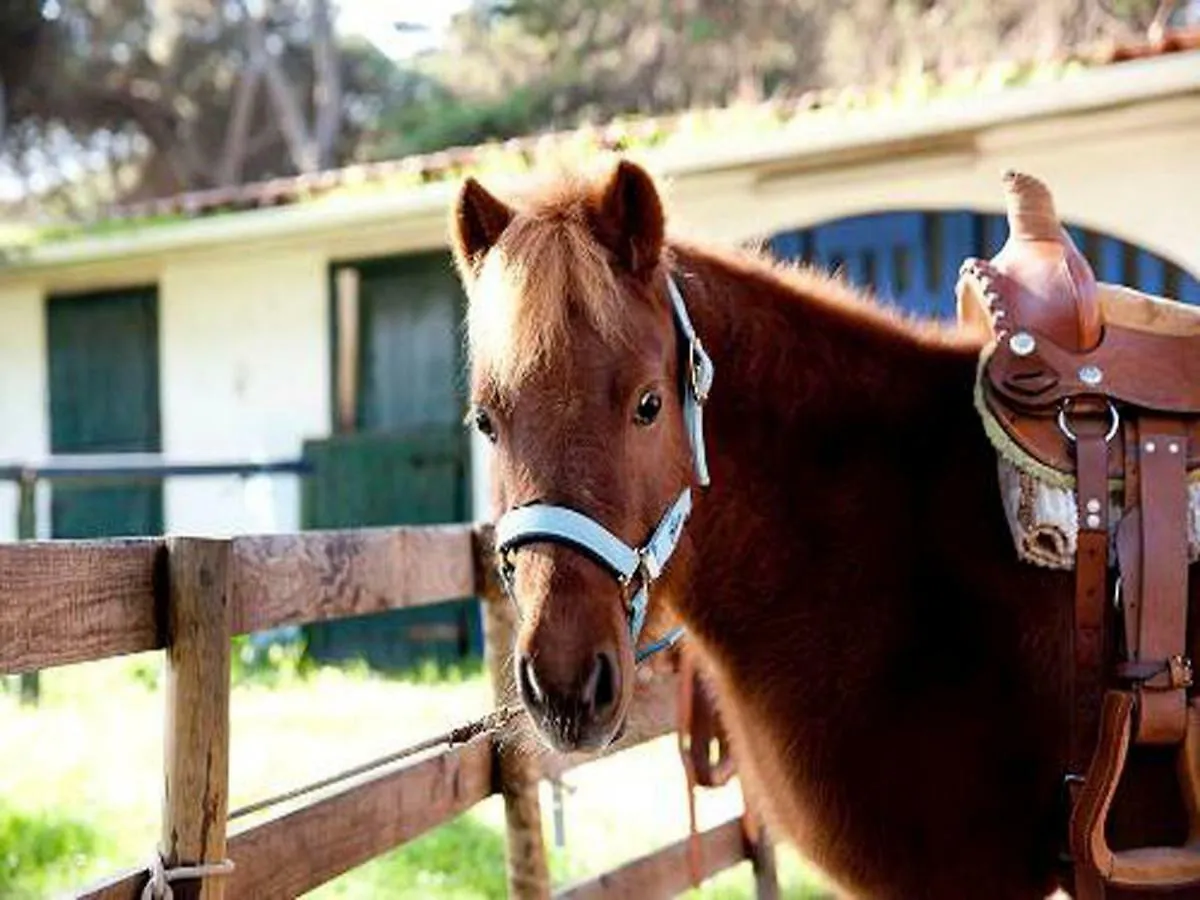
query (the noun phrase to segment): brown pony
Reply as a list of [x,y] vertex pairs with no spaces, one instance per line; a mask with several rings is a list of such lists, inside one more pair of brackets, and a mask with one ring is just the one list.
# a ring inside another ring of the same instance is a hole
[[[677,552],[653,590],[648,635],[679,622],[714,686],[748,800],[851,896],[899,898],[1043,898],[1063,882],[1072,576],[1018,562],[999,501],[996,460],[973,406],[972,390],[983,333],[906,319],[825,276],[742,253],[665,239],[662,203],[649,175],[624,161],[598,180],[564,178],[515,209],[467,179],[454,206],[455,257],[468,292],[474,423],[493,442],[492,471],[497,513],[537,500],[581,510],[633,546],[643,541],[694,474],[681,408],[680,354],[667,291],[668,274],[675,279],[717,371],[705,423],[712,486],[694,490],[696,505]],[[514,555],[511,585],[523,619],[514,656],[525,702],[545,741],[563,751],[602,746],[619,734],[632,696],[635,663],[623,593],[608,571],[571,547],[542,541]],[[1160,844],[1178,839],[1178,816],[1160,816],[1150,833]]]

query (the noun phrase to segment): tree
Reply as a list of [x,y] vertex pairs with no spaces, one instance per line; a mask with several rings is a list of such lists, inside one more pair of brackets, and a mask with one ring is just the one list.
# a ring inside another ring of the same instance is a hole
[[[559,128],[634,113],[652,113],[797,95],[814,88],[878,85],[912,73],[946,76],[958,69],[1001,60],[1057,55],[1066,48],[1108,38],[1128,40],[1144,34],[1161,0],[935,0],[852,0],[837,4],[811,0],[513,0],[478,0],[456,20],[448,47],[422,62],[422,70],[438,81],[451,96],[441,110],[430,110],[418,132],[436,140],[500,138],[550,127]],[[407,137],[398,134],[389,147],[414,146]]]
[[329,0],[272,0],[252,9],[245,0],[46,0],[41,27],[55,47],[54,64],[33,65],[20,85],[7,92],[10,126],[0,138],[5,159],[35,194],[77,212],[111,201],[145,198],[327,168],[353,157],[358,136],[373,127],[392,67],[369,44],[338,44]]
[[41,198],[69,210],[324,169],[354,160],[391,157],[617,118],[797,95],[812,88],[875,85],[909,74],[942,76],[992,60],[1057,55],[1066,47],[1101,39],[1139,37],[1164,20],[1172,0],[876,0],[534,0],[476,0],[455,18],[445,46],[399,67],[366,42],[337,38],[335,0],[0,0],[0,158]]
[[41,13],[42,3],[38,0],[8,0],[0,8],[0,143],[4,139],[9,96],[24,85],[38,60],[45,57],[44,51],[49,35],[49,28]]
[[872,85],[902,74],[929,72],[945,77],[959,69],[1005,59],[1027,61],[1059,56],[1067,49],[1107,39],[1130,40],[1144,35],[1160,0],[1040,0],[1035,4],[1020,0],[857,0],[839,6],[829,19],[824,58],[825,75],[830,84]]

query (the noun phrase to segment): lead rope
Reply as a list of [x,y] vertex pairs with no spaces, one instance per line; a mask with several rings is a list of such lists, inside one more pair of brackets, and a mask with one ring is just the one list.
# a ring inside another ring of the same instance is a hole
[[452,747],[464,744],[486,734],[493,734],[507,726],[511,721],[524,711],[518,703],[497,709],[482,717],[402,749],[295,789],[260,800],[232,811],[227,818],[231,821],[315,792],[412,756],[443,746]]
[[149,878],[141,893],[141,900],[173,900],[174,894],[170,883],[177,881],[228,876],[235,870],[235,863],[228,858],[220,862],[189,865],[166,868],[161,855],[156,852],[148,865]]
[[694,695],[694,668],[691,657],[686,651],[679,655],[679,697],[678,748],[684,772],[689,831],[687,842],[687,857],[689,876],[693,889],[699,889],[703,880],[702,857],[696,806],[697,779],[691,749]]
[[[343,782],[353,777],[374,771],[389,764],[441,746],[451,747],[464,744],[486,734],[492,734],[506,727],[523,710],[519,705],[513,704],[493,711],[485,716],[400,750],[295,789],[271,796],[234,810],[228,814],[228,820],[232,821]],[[167,867],[160,853],[156,852],[147,866],[149,878],[140,895],[140,900],[175,900],[171,882],[229,876],[236,870],[234,860],[226,859],[219,862]]]

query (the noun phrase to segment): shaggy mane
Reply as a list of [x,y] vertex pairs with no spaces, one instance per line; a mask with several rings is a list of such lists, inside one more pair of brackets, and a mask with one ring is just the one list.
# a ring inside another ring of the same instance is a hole
[[[627,287],[614,272],[609,252],[597,241],[593,225],[604,186],[603,181],[564,171],[524,199],[497,244],[488,253],[471,284],[467,332],[473,361],[502,390],[512,388],[533,370],[552,365],[570,349],[573,324],[581,321],[593,327],[608,345],[618,349],[632,346],[631,321],[625,309]],[[976,352],[987,336],[953,322],[927,320],[885,303],[870,292],[803,262],[774,260],[763,243],[756,247],[725,247],[672,238],[664,249],[662,263],[669,270],[681,259],[697,259],[726,270],[737,280],[765,280],[799,303],[825,310],[830,316],[903,342],[913,342],[924,347]]]
[[549,365],[569,347],[573,321],[583,319],[612,347],[633,346],[632,325],[625,309],[625,294],[613,270],[608,253],[593,236],[591,220],[596,211],[600,186],[573,176],[562,176],[552,185],[525,201],[485,260],[469,290],[468,333],[473,362],[490,374],[500,388],[511,388],[533,369]]
[[670,246],[675,255],[702,259],[725,270],[733,278],[743,280],[760,279],[782,289],[792,302],[823,310],[835,318],[887,335],[901,342],[912,342],[930,349],[942,348],[977,353],[990,335],[975,327],[963,325],[956,320],[931,319],[884,301],[868,287],[851,284],[838,272],[829,272],[803,260],[781,260],[771,254],[764,240],[752,246],[722,246],[698,243],[687,239],[673,239]]

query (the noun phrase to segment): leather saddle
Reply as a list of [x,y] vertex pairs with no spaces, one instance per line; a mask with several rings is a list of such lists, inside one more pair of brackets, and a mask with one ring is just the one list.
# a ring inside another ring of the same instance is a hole
[[[1119,286],[1100,283],[1060,223],[1049,190],[1032,176],[1009,172],[1004,177],[1010,237],[992,260],[968,259],[962,266],[957,291],[960,321],[990,329],[992,338],[981,358],[977,396],[985,423],[1028,461],[1071,484],[1078,532],[1075,554],[1071,771],[1072,809],[1068,836],[1078,899],[1098,900],[1109,888],[1170,893],[1200,886],[1200,697],[1193,697],[1192,663],[1188,650],[1188,521],[1191,492],[1200,478],[1200,309]],[[1179,787],[1190,824],[1184,845],[1113,850],[1105,826],[1132,747],[1175,748]],[[1110,568],[1119,611],[1108,616]]]

